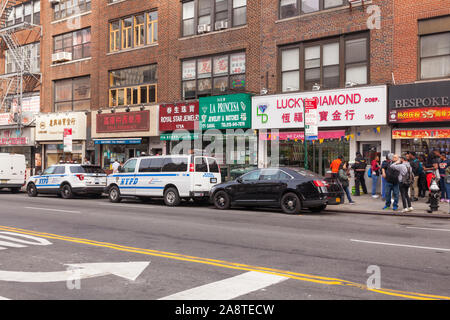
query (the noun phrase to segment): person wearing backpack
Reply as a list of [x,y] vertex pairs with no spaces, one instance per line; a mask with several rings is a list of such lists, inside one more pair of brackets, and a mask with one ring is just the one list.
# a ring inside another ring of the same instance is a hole
[[385,193],[385,205],[383,210],[387,210],[390,209],[392,196],[394,201],[393,204],[393,210],[396,211],[398,210],[399,193],[399,178],[400,170],[399,166],[400,164],[398,155],[393,155],[391,152],[387,157],[390,161],[383,162],[382,169],[382,177],[386,180]]
[[400,174],[399,177],[399,184],[400,192],[402,200],[403,208],[402,212],[408,212],[413,211],[411,204],[411,200],[408,193],[410,187],[414,182],[414,175],[411,167],[406,157],[401,157],[400,161],[400,165],[398,166]]

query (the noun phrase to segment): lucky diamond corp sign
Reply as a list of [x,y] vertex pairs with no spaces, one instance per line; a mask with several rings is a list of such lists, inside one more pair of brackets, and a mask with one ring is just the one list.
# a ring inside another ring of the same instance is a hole
[[238,129],[251,128],[251,107],[252,103],[250,94],[233,94],[231,95],[216,96],[201,98],[199,99],[200,111],[200,127],[202,130],[215,129]]

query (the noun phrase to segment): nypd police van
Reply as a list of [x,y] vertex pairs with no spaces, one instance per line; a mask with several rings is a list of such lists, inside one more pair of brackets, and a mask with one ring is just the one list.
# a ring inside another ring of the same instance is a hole
[[216,159],[211,157],[192,155],[174,155],[170,156],[149,156],[129,159],[120,170],[120,172],[108,176],[107,186],[107,192],[111,202],[120,202],[123,197],[136,197],[144,200],[152,198],[163,198],[166,205],[171,206],[175,206],[179,205],[182,199],[206,200],[207,201],[212,187],[221,182],[220,168]]
[[39,194],[56,194],[65,199],[69,199],[76,195],[82,194],[97,197],[101,196],[106,186],[107,174],[98,166],[74,164],[58,164],[49,167],[40,175],[30,177],[27,182],[27,192],[30,197],[35,197]]

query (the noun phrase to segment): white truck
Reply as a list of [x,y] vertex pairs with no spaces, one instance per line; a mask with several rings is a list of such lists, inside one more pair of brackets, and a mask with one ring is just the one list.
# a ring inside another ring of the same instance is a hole
[[18,193],[25,184],[26,180],[26,161],[24,155],[18,154],[0,153],[0,189],[8,188],[14,193]]

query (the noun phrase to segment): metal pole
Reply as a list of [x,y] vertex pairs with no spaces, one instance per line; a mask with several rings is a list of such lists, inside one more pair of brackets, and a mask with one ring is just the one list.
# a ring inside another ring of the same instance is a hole
[[306,132],[306,106],[304,101],[304,111],[303,115],[304,125],[304,152],[305,156],[304,161],[304,166],[307,171],[308,169],[308,148]]

